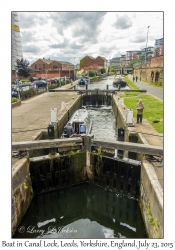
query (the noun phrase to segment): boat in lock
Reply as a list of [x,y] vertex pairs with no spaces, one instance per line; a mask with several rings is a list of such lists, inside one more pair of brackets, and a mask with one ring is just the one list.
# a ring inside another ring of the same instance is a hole
[[[84,134],[85,135],[86,133],[86,135],[90,134],[92,126],[92,121],[90,119],[88,111],[87,112],[86,108],[81,108],[74,112],[72,116],[68,122],[67,125],[72,126],[74,133],[69,137],[76,137],[80,136]],[[66,129],[65,128],[62,138],[67,137]]]
[[123,75],[116,75],[114,78],[113,82],[113,86],[118,88],[118,89],[126,87],[127,83],[123,80],[125,79]]

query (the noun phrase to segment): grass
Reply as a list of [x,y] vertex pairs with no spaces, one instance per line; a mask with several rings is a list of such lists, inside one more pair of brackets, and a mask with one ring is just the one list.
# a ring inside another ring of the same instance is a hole
[[138,90],[141,89],[132,82],[134,81],[132,81],[127,77],[129,76],[125,76],[125,80],[130,87],[130,88],[134,90]]
[[158,81],[159,82],[147,82],[143,80],[142,79],[143,82],[151,86],[153,86],[159,88],[163,88],[162,83]]
[[[160,101],[152,96],[150,96],[146,94],[136,93],[137,92],[131,93],[127,93],[127,92],[123,94],[125,95],[120,96],[124,98],[124,103],[127,108],[129,108],[133,109],[133,117],[137,118],[136,117],[136,104],[138,103],[139,99],[142,99],[143,102],[145,107],[143,115],[143,118],[147,119],[148,121],[152,126],[158,133],[163,133],[163,102]],[[159,122],[154,122],[152,121],[157,121]]]

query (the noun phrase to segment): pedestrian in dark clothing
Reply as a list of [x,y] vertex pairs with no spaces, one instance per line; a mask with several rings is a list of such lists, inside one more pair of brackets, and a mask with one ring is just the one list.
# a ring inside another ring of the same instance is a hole
[[138,79],[138,76],[136,76],[136,83]]
[[141,124],[142,122],[142,118],[143,114],[144,104],[143,104],[141,99],[140,99],[138,104],[136,105],[137,113],[137,123],[139,123],[139,120]]
[[133,83],[135,79],[135,78],[133,75]]
[[67,139],[68,138],[72,137],[72,136],[74,133],[73,127],[72,127],[71,123],[68,123],[64,128]]

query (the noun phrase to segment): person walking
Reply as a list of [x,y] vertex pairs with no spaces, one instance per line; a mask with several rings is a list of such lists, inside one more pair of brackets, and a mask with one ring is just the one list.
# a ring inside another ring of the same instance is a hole
[[67,138],[73,137],[72,136],[74,133],[74,131],[71,123],[68,123],[64,128],[65,133]]
[[142,123],[142,119],[143,113],[144,105],[142,101],[142,99],[140,99],[136,106],[137,112],[137,122],[138,124],[140,120],[140,123]]
[[133,83],[135,79],[135,78],[133,75]]
[[136,83],[138,79],[138,76],[136,76]]

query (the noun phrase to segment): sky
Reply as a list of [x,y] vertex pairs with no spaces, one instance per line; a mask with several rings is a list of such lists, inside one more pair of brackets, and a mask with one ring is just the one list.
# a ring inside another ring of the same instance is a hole
[[39,59],[40,58],[50,58],[51,60],[66,61],[75,64],[79,63],[82,58],[87,55],[95,57],[102,56],[108,60],[114,57],[120,57],[121,54],[126,54],[126,51],[131,50],[140,50],[143,48],[154,45],[155,39],[163,38],[163,11],[151,12],[144,12],[140,11],[130,12],[122,11],[118,12],[94,11],[76,11],[66,12],[60,11],[62,12],[18,12],[19,23],[21,35],[23,57],[28,60],[30,64]]

